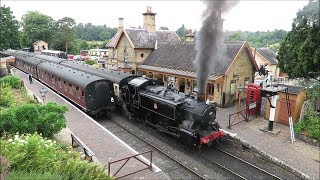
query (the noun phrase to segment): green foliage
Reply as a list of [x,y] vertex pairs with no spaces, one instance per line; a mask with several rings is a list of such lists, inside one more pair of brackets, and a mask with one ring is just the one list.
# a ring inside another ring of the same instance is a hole
[[12,134],[17,132],[22,133],[33,133],[37,132],[42,134],[45,137],[51,137],[55,134],[59,132],[62,128],[66,127],[66,122],[64,114],[67,110],[66,106],[58,106],[55,102],[50,102],[46,105],[34,104],[27,104],[12,108],[2,112],[0,112],[0,132],[8,132]]
[[188,33],[188,29],[186,28],[184,24],[182,24],[182,26],[176,30],[177,35],[179,36],[182,41],[185,41],[186,38],[185,37],[187,34]]
[[1,78],[0,79],[0,83],[5,83],[9,84],[12,88],[18,89],[22,86],[21,85],[19,77],[15,76],[6,76]]
[[21,97],[22,95],[23,100],[24,101],[20,103],[22,104],[17,104],[18,106],[21,105],[28,103],[38,103],[33,99],[34,98],[30,96],[27,92],[26,88],[20,88],[19,90]]
[[0,99],[0,111],[2,108],[6,108],[11,106],[15,104],[15,99],[10,84],[3,82],[1,82],[0,85],[1,92]]
[[279,64],[280,69],[287,73],[292,78],[302,77],[307,78],[315,78],[320,76],[320,29],[318,17],[319,17],[319,0],[314,1],[309,1],[309,4],[297,13],[297,18],[295,18],[292,25],[292,29],[287,35],[285,39],[281,44],[278,56]]
[[72,151],[69,146],[67,149],[62,148],[59,144],[54,141],[43,138],[37,134],[32,135],[28,134],[19,136],[18,133],[9,139],[0,139],[1,151],[1,155],[5,156],[11,163],[10,169],[16,171],[31,172],[35,172],[35,175],[40,176],[60,176],[62,177],[57,179],[76,179],[91,180],[100,179],[110,179],[105,172],[103,168],[85,161],[80,160],[79,154]]
[[87,64],[91,65],[96,64],[96,61],[92,60],[87,60],[86,59],[85,64]]
[[39,13],[41,12],[35,11],[29,11],[24,15],[22,17],[22,23],[21,23],[23,28],[22,41],[23,39],[22,45],[25,46],[29,47],[33,47],[32,44],[38,40],[42,40],[46,42],[50,42],[52,38],[52,36],[55,31],[54,21],[52,17]]
[[158,29],[163,30],[169,30],[169,28],[164,26],[162,26]]
[[117,28],[112,28],[108,27],[105,25],[97,25],[97,26],[90,23],[85,24],[81,23],[75,27],[75,34],[76,38],[88,41],[109,41],[117,32]]
[[13,171],[8,175],[6,179],[9,180],[44,180],[56,180],[63,179],[63,176],[58,173],[43,172],[31,171]]
[[16,49],[20,47],[19,33],[18,28],[19,30],[19,24],[18,22],[13,15],[13,13],[10,9],[10,7],[0,6],[0,51],[2,50],[9,49],[9,48]]
[[320,86],[320,82],[315,80],[316,81],[308,81],[304,80],[303,83],[304,86],[307,87],[306,92],[307,96],[307,100],[311,101],[310,105],[306,111],[300,122],[295,125],[295,131],[300,134],[304,134],[320,141],[320,114],[316,112],[316,101],[320,99],[320,90],[319,92]]
[[74,48],[75,38],[75,24],[76,24],[74,19],[68,17],[64,17],[64,18],[58,20],[55,24],[55,27],[58,29],[54,32],[52,44],[50,47],[54,49],[64,51],[68,53],[70,49]]
[[300,123],[295,124],[295,132],[301,134],[301,133],[311,137],[312,138],[317,139],[315,140],[320,141],[320,115],[315,112],[314,107],[315,106],[312,106],[308,108],[302,119]]
[[249,45],[255,48],[263,47],[267,47],[267,46],[279,43],[283,41],[287,33],[287,32],[283,30],[279,30],[275,29],[276,30],[264,32],[258,31],[254,32],[242,31],[226,31],[225,35],[225,39],[228,41],[248,41]]

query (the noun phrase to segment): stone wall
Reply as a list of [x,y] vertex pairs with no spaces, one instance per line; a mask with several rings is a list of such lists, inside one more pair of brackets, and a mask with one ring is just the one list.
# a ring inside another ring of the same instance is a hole
[[[252,81],[252,75],[254,72],[254,68],[249,58],[249,55],[245,47],[240,53],[238,56],[231,65],[228,72],[226,73],[223,86],[223,90],[225,93],[225,104],[226,106],[230,105],[234,103],[237,97],[236,96],[237,89],[239,86],[244,87],[245,85],[245,80],[249,80],[249,83],[253,82]],[[231,81],[235,81],[235,92],[231,94]],[[242,98],[244,98],[246,93],[242,93]]]

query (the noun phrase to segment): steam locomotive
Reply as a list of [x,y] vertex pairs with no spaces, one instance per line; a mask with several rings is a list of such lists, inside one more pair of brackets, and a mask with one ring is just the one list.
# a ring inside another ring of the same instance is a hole
[[[135,118],[138,119],[162,132],[177,138],[184,144],[197,147],[204,145],[210,146],[214,141],[218,140],[224,136],[223,132],[219,130],[220,126],[216,121],[216,108],[214,104],[207,104],[203,99],[190,96],[183,93],[176,93],[169,88],[163,86],[163,83],[158,80],[110,70],[102,68],[94,68],[88,65],[78,62],[43,56],[36,55],[19,51],[11,51],[13,50],[0,53],[4,56],[11,55],[17,57],[14,66],[28,73],[33,73],[36,78],[67,98],[77,104],[90,113],[95,114],[99,113],[99,110],[110,110],[115,106],[122,107],[129,115],[129,119]],[[65,87],[63,82],[68,81]],[[77,88],[82,93],[76,92]],[[81,99],[81,105],[79,99]]]

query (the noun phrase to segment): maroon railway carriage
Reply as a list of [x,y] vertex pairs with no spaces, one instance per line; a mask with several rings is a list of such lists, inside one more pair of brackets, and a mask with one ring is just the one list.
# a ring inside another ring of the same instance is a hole
[[97,76],[93,75],[77,70],[66,67],[58,64],[52,63],[48,63],[42,62],[37,65],[37,69],[38,79],[52,88],[70,100],[78,105],[84,110],[88,112],[92,115],[96,115],[100,113],[104,110],[108,110],[114,107],[114,101],[113,82],[109,81]]

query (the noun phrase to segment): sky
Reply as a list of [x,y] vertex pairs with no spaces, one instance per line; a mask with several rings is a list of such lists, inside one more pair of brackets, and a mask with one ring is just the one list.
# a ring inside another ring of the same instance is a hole
[[[156,25],[157,29],[162,26],[168,27],[171,30],[176,30],[184,24],[186,28],[194,30],[199,30],[201,26],[201,15],[205,5],[200,0],[172,1],[167,0],[131,1],[115,1],[109,0],[91,1],[85,0],[79,1],[75,0],[71,1],[38,0],[34,1],[30,0],[1,0],[1,5],[9,6],[13,12],[16,19],[20,21],[22,16],[29,11],[38,11],[43,14],[50,16],[54,19],[57,20],[63,17],[70,17],[76,20],[76,23],[91,23],[95,25],[105,25],[111,27],[118,27],[118,17],[124,18],[124,25],[126,28],[143,26],[143,20],[142,13],[146,12],[146,6],[152,6],[152,12],[157,13],[156,18]],[[265,1],[257,0],[240,0],[240,2],[227,13],[221,15],[224,20],[224,30],[261,31],[265,31],[277,29],[291,30],[292,19],[296,17],[296,13],[305,6],[309,2],[306,0],[288,0],[284,1],[278,0],[269,0]]]

